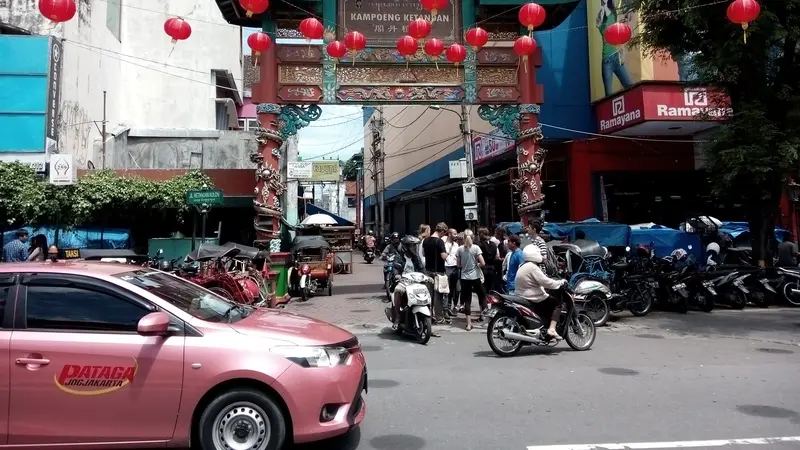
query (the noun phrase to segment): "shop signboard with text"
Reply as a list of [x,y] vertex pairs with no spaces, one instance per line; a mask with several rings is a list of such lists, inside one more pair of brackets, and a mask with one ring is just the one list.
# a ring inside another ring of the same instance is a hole
[[363,34],[370,46],[386,46],[395,47],[398,38],[408,34],[408,23],[418,18],[423,18],[431,22],[432,28],[431,35],[447,43],[453,42],[460,36],[461,22],[457,1],[449,2],[433,16],[427,11],[423,9],[419,0],[403,0],[381,1],[359,0],[339,0],[338,5],[339,18],[338,22],[339,28],[338,33],[341,40],[348,31],[357,31]]
[[648,121],[668,122],[675,121],[721,121],[732,114],[729,100],[724,94],[717,90],[698,87],[689,87],[678,85],[642,85],[596,104],[595,107],[599,133],[608,134]]
[[641,25],[636,13],[628,13],[630,0],[587,0],[588,44],[591,91],[591,101],[594,102],[613,95],[643,81],[692,81],[691,55],[670,55],[667,51],[654,56],[642,52],[638,46],[614,46],[605,42],[603,35],[606,29],[615,22],[626,22],[632,29],[635,38]]
[[515,140],[498,129],[496,129],[490,133],[481,135],[474,137],[472,142],[474,163],[477,164],[484,162],[507,152],[515,148]]
[[312,175],[309,181],[318,182],[336,182],[340,180],[340,162],[337,160],[333,161],[312,161]]

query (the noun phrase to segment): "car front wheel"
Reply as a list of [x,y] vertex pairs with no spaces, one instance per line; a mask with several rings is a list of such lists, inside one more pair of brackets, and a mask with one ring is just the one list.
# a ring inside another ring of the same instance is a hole
[[282,448],[286,440],[287,427],[280,409],[273,400],[261,392],[250,389],[234,389],[220,395],[209,403],[201,415],[198,425],[199,449],[204,450],[222,450],[237,449],[260,450],[277,450]]

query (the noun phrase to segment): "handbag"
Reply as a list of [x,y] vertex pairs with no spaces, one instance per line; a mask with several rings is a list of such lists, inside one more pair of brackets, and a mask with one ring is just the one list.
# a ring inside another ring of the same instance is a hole
[[435,287],[437,292],[443,294],[450,294],[449,285],[449,281],[447,275],[441,274],[436,274],[434,279],[435,283]]

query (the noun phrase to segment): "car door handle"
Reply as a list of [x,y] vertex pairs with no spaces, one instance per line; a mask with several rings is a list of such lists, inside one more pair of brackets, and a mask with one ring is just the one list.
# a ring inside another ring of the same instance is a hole
[[50,363],[50,359],[28,358],[16,358],[16,364],[21,365],[47,365]]

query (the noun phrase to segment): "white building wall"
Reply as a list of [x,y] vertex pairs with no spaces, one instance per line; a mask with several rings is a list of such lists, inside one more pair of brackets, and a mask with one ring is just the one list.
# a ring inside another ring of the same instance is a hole
[[[37,0],[0,0],[0,21],[39,35],[52,35],[64,39],[60,120],[59,125],[59,152],[73,154],[77,168],[86,168],[90,161],[95,168],[103,167],[100,131],[103,118],[103,91],[107,91],[106,108],[107,132],[114,133],[129,128],[216,129],[215,87],[211,69],[224,69],[230,71],[241,89],[241,33],[239,27],[226,24],[213,0],[77,0],[78,11],[73,19],[63,24],[53,24],[39,13]],[[170,55],[173,46],[163,29],[163,22],[173,16],[181,15],[192,25],[192,35],[187,41],[179,42]],[[118,26],[119,33],[112,32]]]

